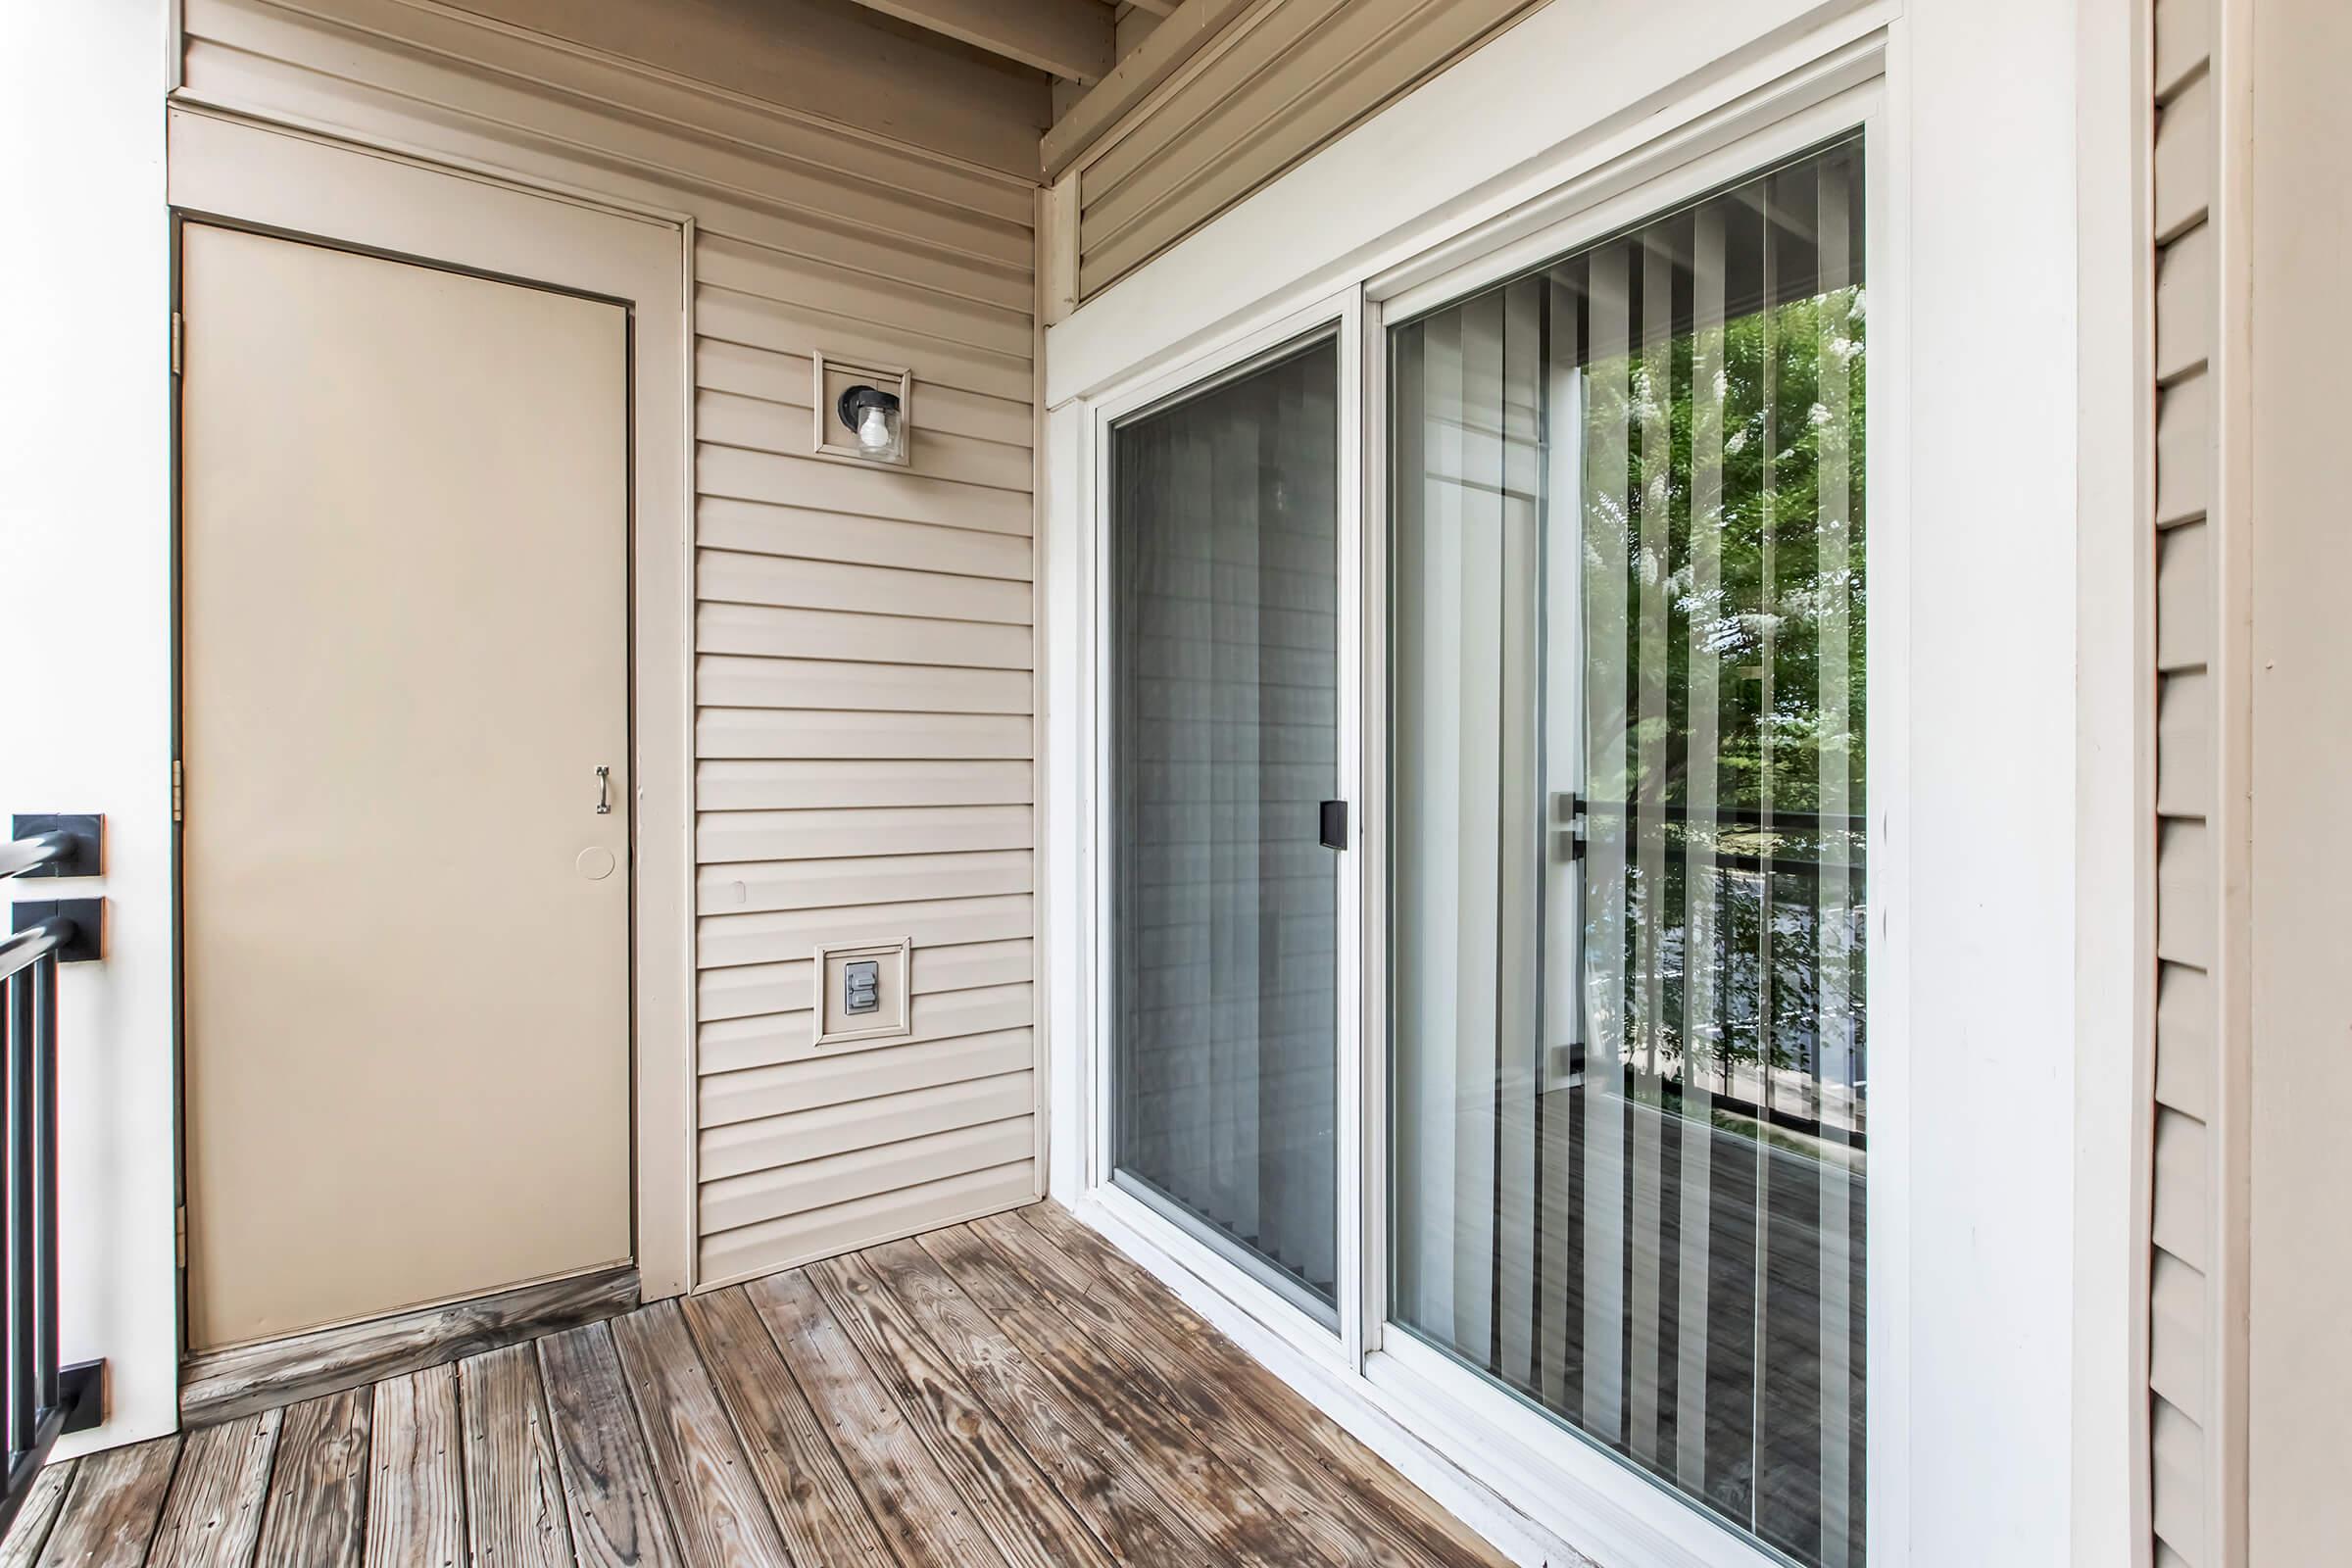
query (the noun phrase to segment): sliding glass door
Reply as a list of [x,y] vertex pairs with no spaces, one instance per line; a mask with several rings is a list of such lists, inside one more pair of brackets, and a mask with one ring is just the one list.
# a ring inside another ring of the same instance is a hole
[[1110,431],[1108,811],[1113,1183],[1181,1223],[1328,1326],[1337,1322],[1338,882],[1336,850],[1323,844],[1324,803],[1339,804],[1338,344],[1324,335],[1118,422]]
[[1866,1103],[1864,280],[1860,140],[1822,151],[1392,330],[1391,1320],[1801,1563],[1863,1561]]

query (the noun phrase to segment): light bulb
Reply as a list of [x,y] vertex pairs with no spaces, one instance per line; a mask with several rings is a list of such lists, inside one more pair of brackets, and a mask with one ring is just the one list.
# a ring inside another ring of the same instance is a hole
[[882,455],[891,451],[895,443],[895,434],[888,412],[882,406],[870,404],[862,410],[856,433],[858,443],[861,450],[870,455]]

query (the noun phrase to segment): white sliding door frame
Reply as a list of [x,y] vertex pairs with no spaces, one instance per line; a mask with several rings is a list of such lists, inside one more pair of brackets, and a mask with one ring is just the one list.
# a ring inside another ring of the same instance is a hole
[[[1426,312],[1635,225],[1859,128],[1865,141],[1870,320],[1868,429],[1871,942],[1867,962],[1873,1065],[1867,1323],[1869,1564],[1906,1562],[1909,1489],[1909,987],[1898,932],[1907,924],[1908,592],[1904,212],[1908,151],[1886,29],[1832,32],[1785,56],[1782,72],[1729,97],[1694,96],[1650,138],[1597,160],[1582,149],[1560,153],[1551,184],[1473,220],[1440,210],[1333,270],[1250,279],[1260,301],[1208,332],[1137,352],[1127,370],[1061,398],[1048,414],[1047,543],[1049,750],[1055,799],[1072,803],[1052,829],[1071,867],[1051,884],[1045,927],[1057,948],[1086,956],[1054,977],[1054,1193],[1426,1491],[1522,1562],[1558,1561],[1563,1545],[1605,1563],[1675,1568],[1760,1568],[1788,1561],[1544,1411],[1405,1332],[1389,1332],[1389,586],[1387,322]],[[1351,846],[1340,865],[1339,1334],[1180,1224],[1111,1185],[1110,832],[1114,831],[1108,737],[1110,432],[1117,419],[1215,379],[1319,328],[1336,327],[1341,354],[1341,792],[1351,804]],[[1078,354],[1098,364],[1105,350],[1091,335]]]

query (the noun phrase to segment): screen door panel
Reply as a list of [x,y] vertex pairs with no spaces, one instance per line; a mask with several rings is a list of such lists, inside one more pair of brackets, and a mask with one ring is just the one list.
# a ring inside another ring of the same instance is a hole
[[627,318],[619,306],[193,222],[184,230],[181,586],[186,1150],[191,1349],[244,1343],[627,1259],[630,1253]]
[[1115,1180],[1212,1242],[1318,1319],[1336,1324],[1338,852],[1322,844],[1323,807],[1338,791],[1338,345],[1327,337],[1119,424],[1112,433],[1111,675]]

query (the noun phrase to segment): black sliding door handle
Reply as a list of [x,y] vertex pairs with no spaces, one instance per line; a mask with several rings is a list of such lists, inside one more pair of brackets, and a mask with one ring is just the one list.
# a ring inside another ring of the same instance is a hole
[[1346,851],[1348,847],[1348,804],[1344,799],[1320,802],[1320,842],[1323,847],[1337,851]]

